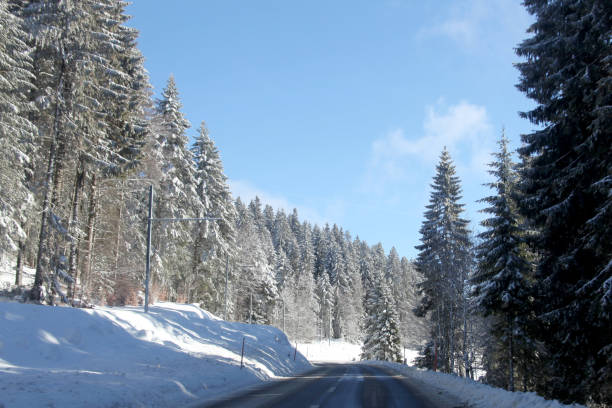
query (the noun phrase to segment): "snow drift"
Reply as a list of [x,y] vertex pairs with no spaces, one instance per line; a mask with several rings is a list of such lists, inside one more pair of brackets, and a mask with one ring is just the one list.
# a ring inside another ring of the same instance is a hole
[[[283,332],[273,327],[226,322],[195,306],[164,303],[153,305],[147,315],[137,307],[101,307],[91,310],[0,302],[0,407],[55,406],[78,406],[101,407],[120,406],[149,407],[182,405],[272,378],[292,375],[310,368],[310,364],[298,351],[294,358],[294,349]],[[244,369],[240,366],[243,338],[245,346]]]

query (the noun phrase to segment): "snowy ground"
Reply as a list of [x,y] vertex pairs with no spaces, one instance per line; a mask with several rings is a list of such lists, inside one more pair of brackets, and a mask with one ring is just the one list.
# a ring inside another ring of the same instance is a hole
[[[310,362],[321,362],[340,363],[360,361],[361,345],[339,340],[324,340],[320,342],[308,343],[298,343],[297,348]],[[403,352],[408,364],[412,364],[414,360],[418,355],[418,350],[405,349]]]
[[[152,306],[149,314],[144,314],[142,308],[128,307],[117,308],[101,307],[92,310],[43,306],[0,301],[0,408],[40,406],[53,407],[76,406],[101,407],[155,407],[185,405],[191,402],[211,399],[221,393],[235,392],[244,387],[274,378],[293,375],[312,367],[306,359],[315,362],[346,362],[359,361],[360,345],[339,341],[307,343],[298,343],[294,362],[295,343],[291,344],[280,330],[272,327],[225,322],[193,305],[162,303]],[[434,397],[443,406],[452,406],[458,399],[465,407],[476,408],[493,407],[500,408],[561,408],[567,406],[555,401],[547,401],[533,393],[510,392],[454,376],[422,370],[400,364],[381,362],[365,362],[369,364],[380,364],[400,372],[418,386],[420,391]],[[6,265],[0,265],[0,289],[9,289],[14,281],[14,272]],[[240,369],[240,356],[243,338],[245,341],[245,369]],[[409,365],[418,353],[407,348],[404,352]],[[23,283],[30,286],[34,271],[26,269]]]
[[359,356],[361,351],[361,345],[338,340],[329,341],[325,340],[321,342],[307,343],[298,343],[297,348],[310,362],[335,362],[340,363],[360,360]]
[[[0,301],[0,408],[42,406],[53,407],[76,406],[101,407],[154,407],[182,405],[272,378],[291,375],[311,368],[309,362],[298,352],[294,361],[294,348],[280,330],[272,327],[225,322],[193,305],[163,303],[152,306],[148,315],[141,308],[129,307],[116,308],[102,307],[93,310],[43,306]],[[245,369],[240,369],[240,358],[243,338],[245,341]]]
[[[14,286],[15,278],[15,263],[11,258],[10,260],[5,258],[6,259],[0,259],[0,290],[8,290]],[[26,266],[23,271],[22,280],[22,284],[26,286],[31,286],[34,281],[35,270]]]
[[569,405],[562,404],[557,401],[546,400],[534,393],[512,392],[490,386],[471,380],[452,375],[429,371],[394,363],[384,362],[367,362],[367,364],[375,364],[385,366],[399,372],[416,384],[421,392],[431,397],[442,406],[448,405],[448,401],[460,401],[464,406],[472,408],[488,408],[492,407],[499,408],[550,408],[585,407],[577,404]]

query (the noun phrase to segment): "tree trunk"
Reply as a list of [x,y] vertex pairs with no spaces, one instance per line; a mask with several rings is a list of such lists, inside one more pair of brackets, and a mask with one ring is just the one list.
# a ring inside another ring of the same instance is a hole
[[92,177],[89,194],[89,209],[87,227],[87,232],[86,243],[87,247],[86,254],[86,259],[83,266],[83,271],[81,279],[81,293],[89,296],[88,290],[83,289],[88,287],[91,276],[91,268],[95,229],[94,231],[95,220],[97,215],[97,201],[96,178],[95,172]]
[[468,299],[465,288],[466,284],[467,277],[465,272],[462,277],[462,286],[461,290],[463,305],[463,354],[465,373],[466,378],[471,376],[471,369],[469,359],[468,334],[468,320],[467,315],[468,303]]
[[21,239],[18,244],[18,253],[16,265],[15,284],[17,286],[21,286],[22,284],[23,266],[23,259],[25,255],[24,253],[25,251],[25,244]]
[[528,376],[527,367],[524,361],[522,366],[523,370],[522,381],[523,388],[523,392],[527,392],[528,390],[528,381],[529,377]]
[[451,374],[454,373],[454,366],[455,358],[454,351],[455,353],[454,332],[454,312],[452,302],[451,300],[449,311],[450,325],[449,335],[450,349],[449,351],[450,355],[450,370],[449,370]]
[[79,240],[78,225],[78,211],[81,193],[83,186],[84,175],[83,160],[81,157],[75,180],[73,196],[71,207],[71,216],[69,224],[70,247],[69,260],[69,266],[68,273],[73,278],[73,282],[68,285],[68,297],[73,300],[77,287],[78,274],[77,261],[77,256]]
[[[36,268],[34,283],[30,296],[31,300],[41,301],[43,294],[43,258],[47,249],[46,244],[48,236],[47,226],[50,215],[50,203],[51,193],[50,189],[53,184],[53,177],[55,173],[56,138],[54,130],[50,147],[46,175],[42,209],[41,216],[41,224],[39,233]],[[58,126],[56,122],[55,126]]]
[[511,315],[508,316],[509,336],[509,391],[514,392],[515,389],[514,384],[514,373],[513,356],[514,352],[513,347],[513,319]]
[[463,299],[463,330],[463,354],[465,374],[466,378],[470,376],[470,372],[468,351],[467,340],[468,338],[467,334],[468,330],[467,323],[467,299]]
[[[470,379],[474,380],[474,371],[472,366],[471,365],[475,360],[474,346],[472,342],[472,346],[468,352],[469,353],[470,369]],[[471,334],[472,332],[472,339],[473,337],[473,320],[470,320],[469,327],[470,325],[470,329],[469,330]]]
[[439,344],[438,344],[442,338],[442,332],[440,312],[440,307],[439,304],[436,310],[437,314],[437,324],[438,334],[437,339],[434,339],[435,354],[433,371],[437,371],[438,367],[438,360],[439,360],[438,356],[439,354],[437,350],[441,348]]
[[[114,277],[115,283],[117,282],[119,258],[120,254],[121,229],[122,217],[123,213],[122,210],[124,197],[123,196],[123,191],[120,191],[120,199],[119,204],[117,224],[117,230],[115,242],[115,249],[114,272]],[[120,188],[121,190],[121,185]]]
[[34,284],[30,293],[31,300],[37,301],[41,301],[43,296],[43,266],[48,236],[47,226],[51,210],[51,189],[55,182],[54,177],[56,170],[56,162],[57,146],[60,130],[60,124],[61,110],[59,101],[62,100],[62,91],[64,87],[65,60],[62,59],[56,92],[56,101],[51,142],[49,149],[49,154],[45,180],[45,184],[41,217],[41,223],[39,235],[36,265],[36,270]]
[[[193,280],[197,274],[197,270],[201,260],[202,235],[200,229],[198,228],[199,222],[195,228],[195,238],[193,246],[192,260],[191,269],[191,276]],[[190,301],[190,299],[187,300]],[[226,316],[223,317],[226,318]]]

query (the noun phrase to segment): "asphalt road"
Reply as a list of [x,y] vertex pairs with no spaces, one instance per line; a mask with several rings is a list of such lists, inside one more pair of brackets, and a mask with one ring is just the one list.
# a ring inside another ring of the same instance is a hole
[[272,408],[315,408],[362,407],[366,408],[383,407],[422,408],[440,408],[428,401],[424,395],[404,378],[397,374],[382,368],[360,364],[325,364],[304,375],[286,380],[277,381],[265,386],[250,390],[244,393],[224,398],[219,398],[200,406],[201,408],[224,407],[230,408],[234,407],[249,408],[261,407]]

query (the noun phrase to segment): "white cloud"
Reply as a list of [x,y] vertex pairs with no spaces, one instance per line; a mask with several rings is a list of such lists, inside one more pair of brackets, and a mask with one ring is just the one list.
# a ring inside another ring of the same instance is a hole
[[442,150],[445,146],[450,152],[460,173],[485,173],[486,165],[490,160],[490,153],[495,146],[493,132],[485,107],[463,101],[457,104],[447,107],[441,101],[435,106],[427,106],[421,136],[414,137],[406,136],[404,129],[397,129],[378,139],[373,142],[366,180],[366,190],[381,191],[388,182],[405,180],[415,171],[414,164],[420,162],[430,165],[436,163]]
[[443,10],[436,21],[426,21],[423,26],[417,33],[417,40],[432,37],[447,37],[459,45],[467,49],[476,49],[484,46],[488,49],[496,46],[499,36],[509,35],[516,39],[524,36],[524,32],[532,20],[523,6],[515,0],[458,0]]
[[314,209],[307,206],[299,205],[290,202],[286,197],[264,191],[256,187],[249,182],[244,180],[229,180],[228,183],[234,197],[240,197],[242,201],[246,204],[258,196],[264,205],[268,204],[277,210],[282,209],[288,214],[292,212],[295,207],[298,211],[300,221],[307,221],[313,224],[323,225],[326,223],[332,223],[343,215],[344,211],[344,206],[342,201],[337,200],[330,203],[324,211],[325,215]]
[[455,41],[467,47],[473,47],[477,38],[476,27],[477,23],[469,19],[450,19],[437,24],[430,28],[421,30],[421,35],[439,35],[446,36]]

